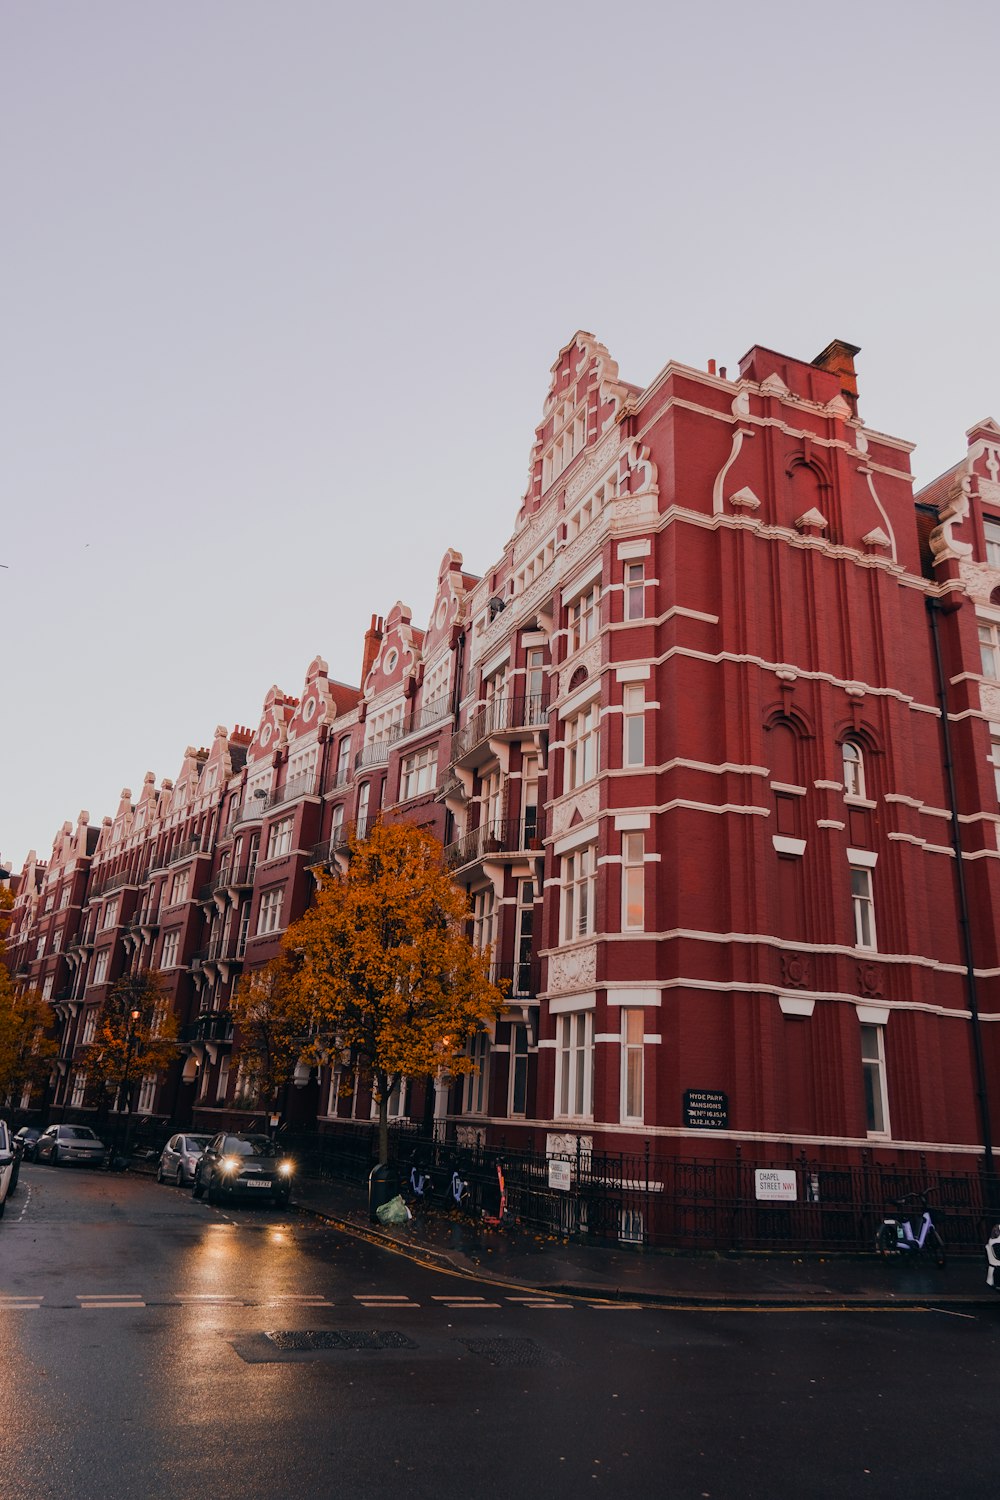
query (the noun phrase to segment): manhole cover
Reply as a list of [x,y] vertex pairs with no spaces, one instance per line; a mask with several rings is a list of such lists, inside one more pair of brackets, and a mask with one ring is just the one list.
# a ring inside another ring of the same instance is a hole
[[418,1346],[408,1337],[399,1331],[365,1331],[353,1330],[331,1331],[290,1330],[286,1331],[267,1331],[264,1336],[280,1350],[287,1351],[414,1349]]
[[496,1366],[529,1367],[551,1362],[531,1339],[505,1336],[469,1339],[459,1341],[472,1353],[483,1357]]

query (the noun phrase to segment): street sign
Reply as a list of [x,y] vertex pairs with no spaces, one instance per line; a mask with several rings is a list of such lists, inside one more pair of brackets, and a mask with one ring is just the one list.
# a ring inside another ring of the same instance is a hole
[[683,1097],[684,1122],[687,1127],[702,1129],[728,1129],[728,1097],[724,1092],[713,1090],[699,1090],[686,1090]]
[[567,1161],[551,1159],[548,1164],[548,1180],[550,1188],[567,1191],[571,1188],[571,1164]]
[[795,1170],[769,1169],[755,1169],[755,1195],[757,1200],[793,1202],[797,1201],[797,1175]]

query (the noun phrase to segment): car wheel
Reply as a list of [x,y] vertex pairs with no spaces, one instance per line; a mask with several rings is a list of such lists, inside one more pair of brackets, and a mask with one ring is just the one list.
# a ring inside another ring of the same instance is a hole
[[162,1166],[162,1162],[157,1168],[156,1177],[157,1184],[162,1184],[165,1180]]
[[178,1162],[175,1180],[175,1185],[178,1187],[184,1187],[184,1180],[182,1164]]
[[194,1198],[199,1200],[203,1197],[204,1191],[204,1184],[201,1176],[200,1171],[196,1171],[193,1183],[192,1193]]

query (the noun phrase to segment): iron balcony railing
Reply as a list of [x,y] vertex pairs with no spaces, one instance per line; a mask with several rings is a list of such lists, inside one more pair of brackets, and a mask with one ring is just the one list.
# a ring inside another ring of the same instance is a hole
[[490,819],[447,846],[443,852],[447,868],[456,869],[498,854],[512,854],[541,849],[543,834],[542,821],[536,817],[530,820],[516,819]]
[[357,752],[354,759],[354,766],[355,770],[387,763],[391,742],[388,737],[370,743]]
[[317,788],[317,775],[315,770],[307,774],[293,778],[283,786],[272,791],[265,801],[265,807],[270,808],[295,800],[300,797],[305,796],[315,795]]
[[231,1015],[227,1012],[206,1012],[198,1016],[196,1020],[182,1027],[179,1038],[180,1042],[231,1042],[233,1037],[233,1024]]
[[227,889],[242,888],[252,886],[258,861],[254,858],[232,865],[227,864],[223,866],[211,884],[211,891],[216,892]]
[[312,848],[309,862],[311,866],[320,865],[328,866],[332,859],[331,840],[327,839],[315,844]]
[[245,941],[241,941],[239,934],[230,934],[226,936],[215,936],[203,952],[202,963],[227,962],[239,961],[243,958],[245,950]]
[[165,866],[170,866],[195,855],[204,854],[209,854],[211,850],[203,842],[200,836],[194,836],[186,840],[169,852],[165,861]]
[[104,882],[101,893],[105,895],[129,885],[138,885],[142,883],[144,877],[137,873],[126,871],[112,876]]
[[540,963],[536,958],[511,962],[491,962],[489,975],[491,982],[499,986],[507,998],[524,998],[537,996],[540,976]]
[[548,694],[536,694],[525,697],[496,699],[481,710],[461,729],[452,737],[451,760],[453,764],[472,752],[483,742],[495,734],[513,732],[525,729],[544,727],[548,722],[549,700]]
[[[451,716],[450,702],[446,696],[416,710],[397,723],[391,726],[383,737],[363,747],[354,757],[354,770],[385,763],[393,746],[405,738],[441,723]],[[342,785],[339,775],[336,785]]]

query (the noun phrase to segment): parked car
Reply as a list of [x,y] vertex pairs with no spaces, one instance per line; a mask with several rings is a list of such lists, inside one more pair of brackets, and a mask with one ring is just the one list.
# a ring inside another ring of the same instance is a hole
[[19,1149],[22,1160],[33,1160],[35,1155],[35,1146],[42,1133],[37,1127],[26,1125],[20,1128],[14,1135],[15,1148]]
[[212,1139],[197,1163],[194,1177],[193,1194],[197,1199],[207,1193],[209,1203],[239,1199],[247,1200],[269,1198],[274,1204],[283,1205],[289,1201],[294,1164],[272,1140],[265,1136],[244,1134],[221,1133]]
[[193,1184],[198,1161],[212,1138],[208,1135],[181,1133],[171,1137],[162,1151],[156,1175],[158,1182],[172,1181],[178,1186]]
[[60,1124],[49,1126],[38,1139],[35,1146],[35,1159],[40,1162],[46,1161],[59,1166],[75,1163],[97,1165],[103,1164],[106,1154],[106,1148],[90,1127],[83,1125]]
[[11,1189],[17,1163],[8,1125],[4,1121],[0,1121],[0,1218],[5,1213],[6,1201]]

